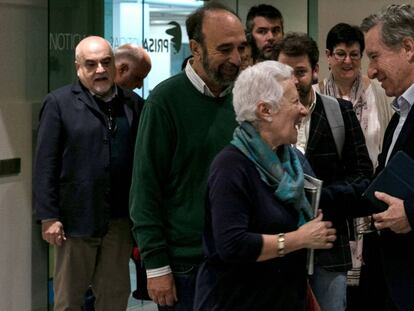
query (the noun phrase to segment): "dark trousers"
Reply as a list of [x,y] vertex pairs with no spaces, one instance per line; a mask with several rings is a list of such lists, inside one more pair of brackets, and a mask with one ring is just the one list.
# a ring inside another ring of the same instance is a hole
[[388,298],[381,258],[379,237],[376,231],[371,233],[364,234],[363,245],[363,261],[364,263],[361,268],[360,285],[353,287],[348,287],[347,292],[347,311],[386,310],[386,311],[393,310],[392,303]]
[[158,306],[158,311],[191,311],[193,310],[195,291],[196,275],[197,277],[198,266],[190,265],[180,265],[172,267],[173,273],[177,294],[178,302],[174,307],[164,307]]

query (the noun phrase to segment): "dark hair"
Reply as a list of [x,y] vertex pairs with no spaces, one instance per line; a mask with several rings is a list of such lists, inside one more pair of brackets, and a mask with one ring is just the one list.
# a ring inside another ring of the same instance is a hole
[[343,43],[348,46],[354,43],[358,43],[360,47],[360,51],[362,55],[365,48],[364,40],[364,36],[362,32],[358,26],[354,26],[344,23],[339,23],[332,28],[328,33],[326,40],[326,48],[332,53],[335,47],[339,44]]
[[228,12],[234,15],[239,19],[240,19],[236,13],[226,6],[220,3],[216,2],[210,2],[197,9],[187,17],[186,22],[186,27],[189,40],[194,40],[200,43],[204,43],[204,36],[202,32],[202,27],[204,18],[207,11],[212,11],[223,10]]
[[272,59],[278,60],[280,53],[284,53],[288,56],[296,57],[298,56],[307,55],[309,59],[311,66],[312,70],[315,69],[319,59],[319,52],[316,41],[304,33],[291,32],[287,34],[283,39],[275,44],[273,48],[273,55]]
[[254,6],[249,9],[246,20],[246,29],[249,34],[253,31],[254,23],[254,18],[260,16],[260,17],[264,17],[270,19],[280,19],[282,28],[282,32],[283,30],[283,17],[281,13],[278,9],[271,5],[263,4],[259,4],[261,5]]

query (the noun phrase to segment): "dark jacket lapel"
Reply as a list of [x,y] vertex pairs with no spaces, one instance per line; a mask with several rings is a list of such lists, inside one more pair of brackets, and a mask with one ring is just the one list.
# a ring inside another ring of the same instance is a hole
[[311,117],[308,142],[306,149],[306,153],[313,154],[316,147],[318,143],[323,136],[322,134],[330,130],[329,125],[326,119],[326,117],[321,100],[318,94],[316,94],[317,98],[314,110],[313,111]]

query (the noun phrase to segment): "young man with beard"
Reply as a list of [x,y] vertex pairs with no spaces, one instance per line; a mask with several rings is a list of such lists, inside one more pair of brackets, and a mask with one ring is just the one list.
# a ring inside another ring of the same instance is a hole
[[347,218],[363,215],[364,211],[359,206],[347,204],[349,200],[357,197],[365,190],[373,170],[366,146],[362,130],[353,110],[352,103],[341,99],[337,99],[344,124],[344,141],[342,152],[338,154],[336,144],[323,102],[323,97],[312,89],[312,81],[317,77],[319,52],[315,41],[305,34],[291,33],[276,45],[274,51],[276,60],[289,65],[294,69],[294,74],[297,80],[297,87],[302,104],[309,109],[309,114],[304,120],[299,128],[297,147],[303,151],[318,178],[324,181],[320,205],[326,219],[332,221],[334,226],[337,230],[337,238],[332,249],[328,250],[319,250],[315,252],[315,272],[311,280],[311,284],[322,310],[327,311],[332,310],[346,310],[346,278],[347,272],[351,267],[351,257],[348,236]]
[[151,93],[144,108],[138,132],[134,163],[133,179],[130,196],[130,213],[134,223],[133,233],[137,241],[147,270],[149,295],[158,306],[159,310],[192,310],[193,306],[196,273],[202,258],[202,235],[206,186],[209,165],[217,153],[230,142],[236,123],[232,104],[231,87],[239,72],[241,57],[247,44],[243,28],[238,16],[223,5],[215,3],[210,3],[198,9],[187,18],[186,25],[193,57],[187,65],[184,71],[159,84]]
[[249,9],[246,20],[246,32],[249,39],[249,44],[252,45],[252,57],[254,61],[270,60],[272,56],[272,51],[274,44],[282,39],[284,34],[283,16],[279,10],[272,5],[264,4],[259,4],[261,5],[254,6]]

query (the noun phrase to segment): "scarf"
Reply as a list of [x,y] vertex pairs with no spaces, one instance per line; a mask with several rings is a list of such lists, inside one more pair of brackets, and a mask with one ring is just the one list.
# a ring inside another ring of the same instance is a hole
[[[360,123],[361,127],[365,133],[368,127],[368,115],[367,111],[368,107],[365,95],[365,90],[363,84],[362,76],[363,75],[359,74],[353,83],[350,94],[349,99],[353,105],[353,110],[355,111],[357,118]],[[332,72],[331,72],[324,86],[323,93],[324,94],[337,98],[341,98],[339,90],[334,80]]]
[[309,221],[312,217],[311,207],[305,196],[304,185],[304,173],[298,156],[290,145],[282,145],[279,155],[271,149],[269,145],[263,141],[256,129],[249,122],[243,122],[235,130],[231,144],[236,147],[253,162],[259,173],[261,179],[274,190],[274,195],[282,202],[293,206],[299,214],[299,226]]

